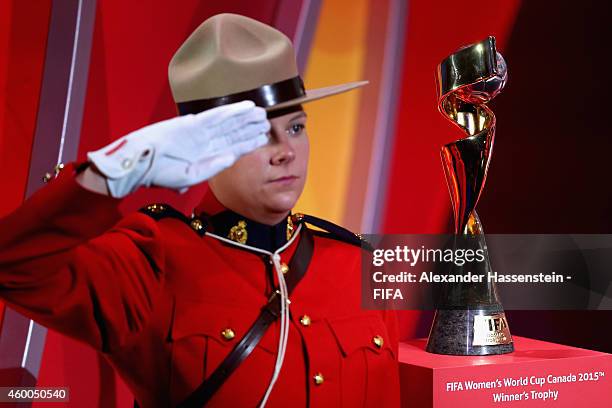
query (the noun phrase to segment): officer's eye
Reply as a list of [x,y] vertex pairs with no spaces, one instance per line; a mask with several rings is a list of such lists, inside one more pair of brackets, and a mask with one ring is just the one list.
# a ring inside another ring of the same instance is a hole
[[305,125],[300,123],[296,123],[296,124],[291,125],[289,129],[288,128],[288,133],[292,135],[298,135],[302,133],[305,128]]

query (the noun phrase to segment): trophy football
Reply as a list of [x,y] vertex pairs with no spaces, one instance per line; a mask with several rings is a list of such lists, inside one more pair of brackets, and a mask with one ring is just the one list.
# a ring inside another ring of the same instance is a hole
[[495,284],[487,280],[487,273],[491,268],[482,226],[475,209],[484,186],[493,146],[496,122],[494,113],[486,106],[503,88],[507,79],[507,69],[503,57],[496,51],[495,38],[490,36],[483,41],[462,48],[442,61],[437,67],[438,107],[442,114],[465,133],[466,137],[445,145],[442,149],[441,156],[452,203],[455,222],[454,249],[468,249],[484,251],[483,262],[466,263],[460,267],[452,263],[447,273],[461,274],[465,271],[483,274],[484,278],[481,282],[447,283],[442,287],[428,341],[427,351],[435,354],[474,355],[505,354],[514,351],[513,342]]

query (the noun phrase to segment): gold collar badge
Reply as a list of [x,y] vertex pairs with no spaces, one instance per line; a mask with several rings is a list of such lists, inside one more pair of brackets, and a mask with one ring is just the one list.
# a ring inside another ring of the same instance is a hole
[[294,226],[292,217],[291,215],[287,217],[287,221],[286,236],[288,242],[291,238],[295,230],[295,226]]
[[248,236],[246,228],[246,221],[240,220],[237,225],[233,226],[229,231],[228,238],[236,242],[243,244],[247,243],[247,236]]

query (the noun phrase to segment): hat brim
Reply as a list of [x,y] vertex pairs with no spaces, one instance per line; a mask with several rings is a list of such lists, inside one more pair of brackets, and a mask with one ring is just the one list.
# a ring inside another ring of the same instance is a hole
[[346,92],[367,85],[370,81],[359,81],[310,90],[306,90],[306,95],[298,98],[287,101],[271,106],[265,108],[266,111],[273,111],[284,108],[317,100],[330,96]]

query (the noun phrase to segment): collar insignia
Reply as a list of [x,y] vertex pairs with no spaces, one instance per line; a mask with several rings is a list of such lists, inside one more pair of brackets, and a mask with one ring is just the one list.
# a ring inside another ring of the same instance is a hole
[[247,236],[248,236],[246,227],[246,223],[244,220],[240,220],[237,225],[233,226],[229,231],[228,238],[233,241],[243,244],[247,243]]
[[288,242],[291,238],[295,230],[295,226],[294,226],[292,217],[291,215],[287,217],[287,221],[286,236]]

